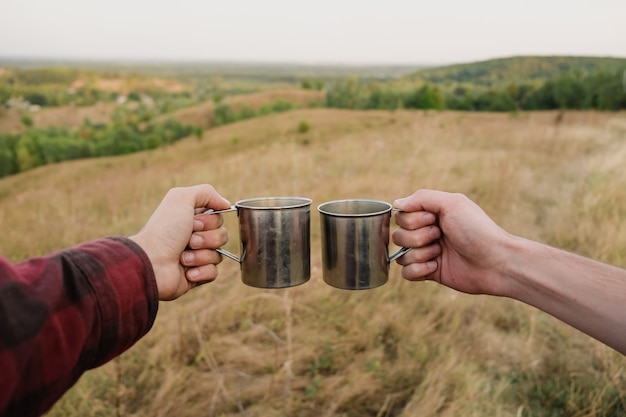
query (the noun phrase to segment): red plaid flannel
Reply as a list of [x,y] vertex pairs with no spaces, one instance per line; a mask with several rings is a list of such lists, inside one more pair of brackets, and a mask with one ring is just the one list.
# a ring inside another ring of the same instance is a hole
[[154,322],[158,306],[158,293],[151,264],[144,251],[130,239],[118,237],[100,239],[46,256],[12,264],[0,257],[0,416],[38,416],[45,412],[77,381],[84,371],[98,366],[122,353],[148,332]]

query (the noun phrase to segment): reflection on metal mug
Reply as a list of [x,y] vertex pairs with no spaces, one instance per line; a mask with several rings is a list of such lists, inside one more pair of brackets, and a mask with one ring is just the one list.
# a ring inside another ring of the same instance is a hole
[[321,216],[321,222],[323,278],[326,283],[334,287],[353,290],[374,288],[387,283],[390,263],[410,250],[409,248],[402,248],[390,256],[388,252],[390,221],[392,205],[384,201],[360,199],[330,201],[317,206]]
[[221,213],[236,210],[239,218],[240,256],[235,255],[223,249],[217,249],[220,253],[240,263],[242,280],[247,285],[259,288],[284,288],[302,284],[310,280],[310,211],[311,199],[298,197],[264,197],[238,201],[230,209],[218,211],[208,210],[204,213]]

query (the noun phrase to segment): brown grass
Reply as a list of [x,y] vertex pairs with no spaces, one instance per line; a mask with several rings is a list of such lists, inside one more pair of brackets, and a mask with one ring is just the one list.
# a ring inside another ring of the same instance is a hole
[[[330,199],[362,197],[392,201],[423,186],[467,193],[507,230],[626,267],[626,213],[624,161],[626,154],[626,113],[570,112],[555,126],[556,112],[509,114],[439,112],[364,112],[313,108],[268,116],[208,130],[201,139],[190,138],[170,147],[124,157],[70,162],[38,169],[0,181],[0,251],[15,261],[103,235],[130,234],[138,230],[170,187],[209,182],[231,201],[255,196],[300,195],[312,198],[312,277],[310,283],[291,289],[274,291],[249,288],[240,283],[238,266],[227,258],[220,266],[220,278],[175,302],[163,303],[153,330],[125,355],[85,376],[50,413],[54,416],[377,416],[604,416],[624,414],[626,399],[626,362],[621,355],[537,310],[511,300],[461,294],[432,283],[411,283],[401,280],[398,265],[392,266],[389,283],[375,290],[351,292],[329,288],[321,279],[319,218],[314,206]],[[228,248],[238,251],[234,215],[225,215],[231,238]],[[305,119],[312,129],[299,134],[298,123]]]
[[89,119],[93,123],[109,123],[115,109],[116,103],[99,103],[95,105],[79,107],[71,106],[67,106],[46,108],[35,112],[23,112],[13,109],[8,109],[0,110],[0,133],[17,133],[25,129],[20,119],[20,114],[26,114],[31,117],[34,123],[34,127],[43,128],[53,126],[60,126],[70,128],[74,128],[81,125],[85,119]]
[[152,77],[147,78],[130,76],[125,78],[98,78],[92,81],[91,86],[99,90],[115,92],[122,94],[127,94],[131,91],[135,90],[152,89],[158,89],[170,92],[181,92],[187,90],[188,88],[182,84],[172,79],[168,79]]

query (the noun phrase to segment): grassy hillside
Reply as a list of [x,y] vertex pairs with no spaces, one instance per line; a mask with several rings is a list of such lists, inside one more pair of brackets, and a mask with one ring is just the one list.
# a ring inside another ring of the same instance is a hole
[[520,56],[516,57],[504,58],[426,69],[404,77],[413,81],[420,80],[426,82],[440,84],[463,83],[470,83],[483,86],[499,86],[508,84],[535,81],[542,82],[555,77],[566,71],[578,71],[584,73],[600,71],[607,71],[626,70],[626,58],[595,57],[553,56]]
[[[626,268],[626,176],[622,167],[626,156],[626,113],[567,112],[563,116],[553,112],[509,114],[403,111],[390,112],[306,109],[247,120],[206,131],[201,139],[189,138],[168,147],[121,157],[77,161],[42,167],[0,180],[0,252],[15,261],[105,235],[128,235],[138,230],[170,187],[210,182],[231,201],[257,196],[300,195],[312,198],[312,281],[300,287],[275,291],[250,288],[241,284],[238,265],[225,258],[217,282],[196,289],[177,302],[162,303],[154,329],[132,349],[109,364],[87,373],[52,411],[51,416],[312,416],[620,416],[626,413],[626,358],[539,311],[512,300],[464,295],[432,283],[412,283],[401,280],[397,264],[391,267],[390,282],[374,291],[350,292],[330,288],[322,282],[318,204],[332,199],[362,197],[391,201],[423,186],[467,193],[507,230]],[[232,238],[227,248],[238,251],[235,215],[224,215]],[[303,134],[297,129],[302,120],[312,127]]]

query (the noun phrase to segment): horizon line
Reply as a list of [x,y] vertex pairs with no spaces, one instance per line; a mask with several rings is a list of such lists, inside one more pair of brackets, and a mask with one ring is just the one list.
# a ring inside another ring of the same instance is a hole
[[521,54],[517,55],[501,56],[489,58],[483,58],[465,61],[464,60],[445,62],[366,62],[356,62],[313,60],[308,61],[300,60],[272,60],[208,58],[204,59],[182,58],[123,58],[105,57],[101,58],[95,57],[57,57],[35,56],[6,56],[0,55],[0,63],[7,62],[54,63],[87,63],[110,64],[174,65],[180,64],[191,65],[211,64],[216,65],[251,65],[270,66],[274,65],[324,67],[429,67],[446,66],[489,61],[493,60],[532,57],[548,58],[553,57],[582,58],[593,58],[626,59],[626,57],[607,55],[546,54]]

